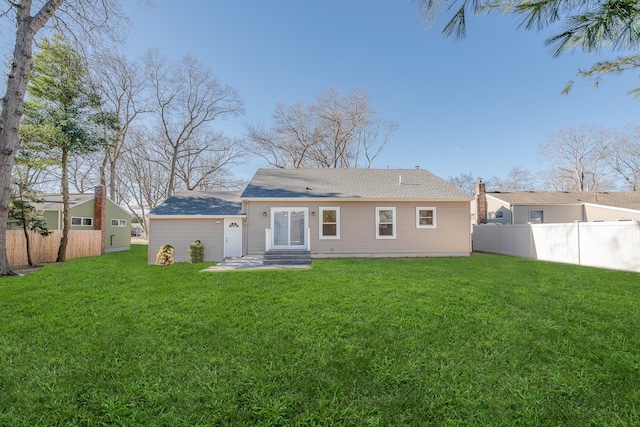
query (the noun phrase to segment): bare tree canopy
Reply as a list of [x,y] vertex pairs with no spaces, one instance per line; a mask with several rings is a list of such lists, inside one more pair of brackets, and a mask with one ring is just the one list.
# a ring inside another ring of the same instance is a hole
[[92,167],[93,174],[98,174],[98,180],[94,180],[94,186],[97,182],[108,187],[110,196],[114,201],[119,199],[116,189],[116,182],[117,166],[121,157],[128,131],[133,122],[139,115],[149,111],[148,95],[146,91],[148,84],[141,70],[141,66],[138,62],[127,59],[123,54],[112,51],[102,51],[93,54],[90,63],[93,82],[103,101],[104,108],[112,112],[118,120],[117,132],[108,132],[111,130],[106,127],[104,137],[109,143],[102,154],[102,158],[97,167]]
[[553,169],[546,175],[545,184],[548,189],[563,191],[603,191],[611,189],[614,184],[610,176],[610,170],[607,163],[611,143],[605,131],[597,127],[584,125],[580,127],[567,128],[553,133],[549,136],[547,142],[540,145],[540,154],[552,161]]
[[469,172],[465,173],[464,172],[454,176],[448,177],[447,181],[466,193],[470,195],[474,195],[477,180],[476,175],[473,174],[473,172]]
[[632,191],[640,191],[640,127],[636,127],[630,128],[626,128],[611,132],[613,140],[607,159],[609,165],[617,176],[623,180],[625,187]]
[[[161,146],[167,157],[169,166],[168,185],[165,197],[171,196],[175,192],[180,165],[193,165],[187,158],[202,157],[202,153],[217,153],[225,159],[217,158],[214,163],[222,166],[240,160],[240,149],[232,150],[227,146],[228,141],[216,134],[210,126],[213,121],[241,114],[245,111],[242,99],[236,90],[229,86],[222,84],[216,76],[193,57],[187,55],[179,62],[173,64],[155,50],[149,50],[145,57],[145,73],[151,89],[153,108],[157,117],[156,126],[156,143]],[[206,174],[210,175],[218,169],[213,169]]]
[[533,174],[529,170],[519,167],[513,167],[509,172],[505,178],[500,178],[494,175],[487,183],[487,187],[489,191],[527,191],[534,190],[537,186],[536,180]]
[[325,168],[347,168],[370,167],[391,137],[397,128],[396,124],[381,117],[372,107],[369,95],[358,87],[345,94],[336,89],[331,89],[319,95],[314,103],[301,102],[291,105],[282,102],[277,105],[272,116],[273,120],[271,127],[249,126],[247,130],[248,150],[262,157],[272,166],[280,168],[320,167]]

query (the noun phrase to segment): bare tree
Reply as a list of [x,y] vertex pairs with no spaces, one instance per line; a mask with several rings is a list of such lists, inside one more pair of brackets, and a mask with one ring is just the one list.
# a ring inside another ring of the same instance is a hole
[[477,179],[473,172],[469,172],[467,173],[461,173],[455,176],[450,176],[447,181],[466,193],[470,195],[474,195],[475,191]]
[[128,210],[134,214],[147,232],[146,224],[143,220],[147,213],[165,199],[167,188],[168,170],[164,164],[165,160],[150,148],[148,140],[148,131],[141,128],[130,128],[123,148],[116,178],[116,192],[121,198],[120,202],[127,206]]
[[176,177],[177,181],[175,185],[176,190],[183,189],[188,191],[199,190],[207,190],[227,188],[230,181],[234,181],[229,167],[237,164],[244,159],[244,152],[241,148],[241,143],[233,140],[218,132],[205,131],[198,129],[194,134],[192,139],[183,146],[176,164]]
[[302,102],[292,105],[278,103],[272,116],[273,122],[269,129],[259,126],[249,126],[247,130],[248,150],[262,157],[272,166],[282,168],[320,167],[329,168],[347,168],[370,167],[397,128],[396,124],[381,117],[370,104],[370,96],[359,88],[355,88],[346,95],[336,89],[332,89],[319,95],[314,103],[308,104]]
[[169,172],[166,198],[175,192],[179,161],[187,146],[194,146],[198,144],[195,140],[215,120],[243,113],[243,102],[236,90],[223,84],[207,69],[193,57],[187,55],[178,63],[171,63],[154,49],[145,55],[145,72],[152,90],[158,129],[169,158]]
[[118,34],[113,28],[124,21],[115,0],[106,0],[94,2],[83,0],[42,0],[33,5],[33,0],[15,0],[7,3],[8,7],[0,16],[14,23],[14,48],[8,71],[0,118],[0,275],[13,275],[6,253],[6,238],[7,220],[9,211],[11,174],[16,153],[19,147],[19,130],[27,84],[32,67],[33,46],[36,34],[48,24],[61,31],[70,34],[83,34],[82,38],[86,40],[99,39],[106,36]]
[[534,175],[529,170],[518,167],[514,167],[509,172],[506,178],[501,178],[494,176],[490,179],[487,184],[491,192],[492,191],[523,191],[532,190],[537,187],[536,181]]
[[565,129],[553,133],[548,137],[548,141],[540,145],[540,153],[553,162],[553,169],[547,176],[544,183],[547,188],[569,191],[601,191],[610,189],[613,183],[609,176],[611,172],[606,161],[610,148],[610,142],[603,130],[597,127],[584,125],[584,126]]
[[116,193],[116,184],[117,164],[122,155],[124,143],[131,124],[141,114],[149,111],[148,100],[145,92],[147,81],[142,73],[140,64],[135,61],[128,60],[123,54],[111,51],[104,51],[93,54],[91,62],[93,81],[103,100],[104,107],[112,111],[117,119],[117,125],[115,132],[108,126],[104,126],[105,138],[110,142],[102,154],[101,164],[97,168],[99,182],[108,187],[110,197],[114,200],[120,199]]
[[100,182],[99,175],[99,171],[102,161],[103,154],[99,152],[94,152],[86,154],[69,156],[68,172],[70,189],[72,187],[76,193],[84,193],[89,191],[93,191],[98,182]]
[[608,163],[615,173],[621,177],[628,188],[632,191],[640,191],[640,128],[637,127],[633,129],[624,129],[613,133],[613,142],[607,159]]

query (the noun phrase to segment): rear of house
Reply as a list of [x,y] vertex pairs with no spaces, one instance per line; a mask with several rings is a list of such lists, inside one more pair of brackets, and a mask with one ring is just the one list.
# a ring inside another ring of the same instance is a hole
[[241,196],[247,217],[246,253],[252,255],[277,250],[307,250],[315,257],[399,257],[422,256],[468,256],[471,250],[469,226],[470,220],[470,197],[447,182],[425,170],[327,169],[259,169]]
[[205,261],[221,261],[226,257],[243,256],[244,215],[240,198],[240,192],[210,191],[208,192],[183,192],[177,193],[152,210],[148,216],[149,230],[148,263],[153,264],[160,247],[167,243],[174,247],[174,259],[178,262],[184,262],[189,261],[189,246],[198,239],[204,245],[205,253]]

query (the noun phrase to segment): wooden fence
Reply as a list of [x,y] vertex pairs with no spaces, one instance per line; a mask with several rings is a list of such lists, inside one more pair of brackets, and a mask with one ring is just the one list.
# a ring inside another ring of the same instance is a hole
[[[101,256],[101,230],[73,230],[69,232],[69,240],[67,245],[66,258],[70,259],[95,256]],[[30,232],[30,240],[32,261],[36,264],[50,263],[56,260],[62,232],[59,230],[54,230],[49,236],[43,237],[34,232]],[[28,265],[25,236],[23,230],[8,230],[6,236],[8,263],[13,267]]]

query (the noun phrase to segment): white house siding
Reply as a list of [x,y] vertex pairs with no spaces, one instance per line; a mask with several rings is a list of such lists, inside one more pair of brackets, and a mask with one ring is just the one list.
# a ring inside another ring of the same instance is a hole
[[[486,195],[487,207],[487,222],[492,223],[511,224],[511,212],[509,209],[509,204],[502,201],[489,195]],[[495,216],[497,212],[502,212],[502,218],[496,218]]]
[[149,222],[149,263],[153,264],[160,247],[168,243],[174,247],[174,258],[176,262],[189,262],[189,247],[196,240],[200,240],[205,250],[205,261],[221,261],[224,256],[224,218],[208,219],[166,219],[152,218]]
[[[297,200],[293,201],[250,201],[245,203],[248,220],[247,227],[247,253],[258,254],[265,251],[265,229],[270,227],[271,207],[296,207],[309,208],[310,247],[312,255],[316,257],[375,256],[391,256],[468,255],[471,250],[469,227],[470,211],[468,201],[448,202],[416,201],[412,202],[386,201],[364,202],[336,200],[319,201]],[[340,239],[319,239],[319,209],[321,207],[340,207]],[[396,239],[376,239],[375,207],[396,207]],[[436,207],[436,228],[416,228],[416,207]]]
[[513,224],[526,224],[530,221],[529,216],[529,210],[543,210],[543,223],[564,223],[576,221],[582,221],[584,218],[583,209],[583,205],[517,205],[513,207]]
[[626,219],[632,219],[640,222],[640,211],[638,211],[627,209],[622,209],[613,207],[609,207],[590,205],[585,205],[586,221],[592,222],[593,221],[616,221]]

